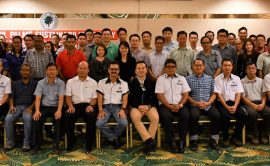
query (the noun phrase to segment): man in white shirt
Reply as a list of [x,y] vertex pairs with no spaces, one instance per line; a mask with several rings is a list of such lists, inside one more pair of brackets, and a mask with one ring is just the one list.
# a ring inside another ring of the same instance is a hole
[[80,117],[83,118],[86,124],[86,149],[89,153],[92,149],[92,144],[94,141],[95,129],[95,125],[97,114],[95,107],[97,99],[97,95],[96,91],[97,89],[97,85],[96,81],[89,77],[88,74],[89,70],[89,66],[87,62],[83,61],[78,64],[77,73],[79,74],[73,78],[68,80],[66,87],[66,101],[68,108],[65,115],[65,124],[67,135],[67,139],[68,143],[67,150],[69,151],[73,150],[75,142],[74,128],[76,120]]
[[221,116],[222,121],[221,123],[221,127],[223,135],[223,143],[222,143],[224,147],[228,147],[229,145],[229,140],[228,129],[230,125],[230,122],[231,116],[235,117],[237,121],[232,140],[235,145],[240,146],[242,145],[241,138],[241,133],[243,128],[246,123],[247,119],[247,114],[245,110],[240,106],[239,105],[241,95],[244,91],[244,90],[239,77],[231,73],[233,69],[233,61],[229,58],[224,58],[222,61],[222,71],[223,73],[216,77],[215,80],[215,93],[217,93],[218,98],[219,102],[217,102],[217,108],[219,109]]
[[[11,82],[10,78],[9,78],[5,76],[0,74],[0,113],[0,117],[5,116],[7,114],[9,106],[8,108],[8,102],[9,96],[11,93]],[[1,73],[2,70],[3,72],[3,63],[4,62],[0,61],[0,73]]]
[[[106,138],[106,139],[112,143],[115,149],[119,149],[121,145],[119,139],[119,138],[125,129],[128,124],[126,113],[128,99],[128,95],[129,91],[127,82],[123,81],[124,80],[119,79],[119,74],[120,70],[118,62],[113,62],[108,66],[109,77],[99,81],[97,90],[98,94],[98,107],[99,111],[96,123],[97,128],[99,128]],[[107,123],[111,116],[115,119],[118,124],[114,129],[108,128]]]
[[[191,90],[185,78],[176,73],[176,64],[175,60],[171,59],[167,59],[165,63],[165,71],[166,73],[159,77],[156,84],[155,92],[160,102],[159,113],[162,125],[163,125],[166,137],[166,141],[169,146],[169,150],[174,153],[178,151],[183,154],[185,150],[184,145],[184,141],[186,137],[188,131],[189,117],[189,111],[186,107],[185,104],[188,99],[188,92]],[[175,116],[177,118],[179,129],[178,127],[179,137],[179,150],[176,144],[174,137],[173,126]]]

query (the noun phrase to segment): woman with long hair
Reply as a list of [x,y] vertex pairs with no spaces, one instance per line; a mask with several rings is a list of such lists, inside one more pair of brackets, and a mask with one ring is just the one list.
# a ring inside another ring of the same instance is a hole
[[254,62],[256,64],[258,58],[258,54],[256,53],[254,43],[249,39],[248,39],[243,43],[242,52],[238,57],[237,68],[238,75],[240,78],[244,78],[246,76],[245,67],[247,62],[250,61]]
[[97,81],[97,82],[102,79],[106,78],[108,75],[108,67],[111,61],[110,59],[106,57],[107,51],[106,46],[103,44],[101,43],[97,45],[96,50],[96,54],[97,54],[96,58],[92,59],[90,63],[90,74],[89,72],[90,77]]
[[46,41],[44,44],[44,50],[46,50],[50,52],[51,52],[52,55],[55,62],[56,62],[56,55],[57,57],[55,50],[54,51],[54,46],[52,42],[50,41]]
[[119,74],[121,79],[129,83],[135,76],[136,59],[133,57],[130,51],[130,47],[128,42],[124,41],[122,41],[121,43],[120,41],[118,52],[118,58],[117,56],[116,60],[119,64],[120,68],[120,72]]

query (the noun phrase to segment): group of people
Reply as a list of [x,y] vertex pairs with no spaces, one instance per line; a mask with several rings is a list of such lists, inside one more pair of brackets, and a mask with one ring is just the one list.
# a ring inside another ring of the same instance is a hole
[[[52,35],[51,41],[45,42],[43,36],[28,34],[23,39],[19,36],[13,36],[12,41],[12,49],[8,51],[5,42],[5,37],[1,34],[0,85],[0,115],[5,116],[6,142],[4,146],[6,152],[15,146],[14,127],[13,123],[22,115],[24,127],[23,151],[28,151],[32,148],[34,153],[39,151],[42,143],[43,131],[43,125],[47,118],[51,118],[54,125],[54,151],[59,153],[59,142],[65,131],[67,135],[67,151],[73,151],[77,139],[74,132],[76,119],[82,117],[86,124],[86,150],[90,152],[94,142],[96,126],[100,130],[107,140],[115,148],[121,148],[120,137],[127,126],[129,117],[138,131],[144,143],[143,153],[148,154],[156,149],[155,137],[159,121],[164,129],[168,151],[184,153],[185,149],[185,138],[189,131],[190,138],[190,148],[193,152],[198,150],[198,122],[201,114],[207,115],[211,122],[210,130],[209,149],[219,149],[218,143],[220,130],[222,133],[222,146],[228,147],[231,141],[237,146],[241,146],[241,131],[246,124],[250,130],[252,136],[251,143],[257,146],[260,142],[267,145],[270,125],[270,111],[268,100],[270,96],[270,54],[270,38],[266,42],[264,34],[252,35],[247,39],[248,33],[246,27],[241,27],[238,32],[239,39],[233,34],[224,29],[218,30],[217,35],[218,44],[213,45],[215,33],[208,30],[200,40],[201,47],[197,47],[198,35],[195,31],[188,33],[180,30],[177,34],[177,41],[172,40],[173,32],[172,27],[165,27],[162,31],[162,35],[155,37],[154,47],[151,46],[152,33],[145,30],[141,35],[131,34],[127,42],[127,29],[119,28],[117,32],[119,40],[115,43],[111,41],[112,33],[110,29],[105,28],[100,32],[93,32],[90,28],[76,36],[69,34],[62,34],[62,46],[59,45],[60,37],[56,34]],[[228,131],[232,116],[236,119],[234,133],[230,139]],[[111,118],[115,119],[118,125],[112,129],[106,125]],[[143,125],[142,120],[146,116],[150,122],[148,129]],[[179,135],[179,140],[174,139],[175,128]],[[257,121],[258,117],[264,118],[260,126]],[[186,46],[188,38],[191,46]],[[177,128],[172,124],[178,121]],[[21,45],[24,39],[25,48]],[[143,44],[141,48],[141,39]]]

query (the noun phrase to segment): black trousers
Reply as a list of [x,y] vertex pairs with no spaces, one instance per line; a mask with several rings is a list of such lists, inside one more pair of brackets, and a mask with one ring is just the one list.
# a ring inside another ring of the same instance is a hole
[[57,107],[55,107],[41,106],[40,110],[41,114],[41,116],[38,121],[33,121],[33,145],[36,147],[40,147],[41,143],[41,142],[43,139],[43,126],[46,119],[50,117],[51,118],[54,125],[55,141],[54,145],[58,146],[60,139],[60,135],[61,119],[59,119],[55,120],[55,115],[54,115],[57,110]]
[[[229,138],[228,131],[230,125],[230,121],[232,117],[236,118],[236,124],[234,132],[234,136],[239,139],[241,139],[242,134],[242,130],[244,126],[247,122],[247,113],[245,109],[244,110],[242,106],[238,106],[235,113],[233,114],[226,110],[220,102],[217,102],[217,107],[221,115],[221,127],[224,141],[225,140],[227,140]],[[234,104],[234,102],[232,101],[228,101],[225,103],[229,106],[233,106]]]
[[220,124],[221,116],[219,112],[215,107],[216,106],[211,106],[208,111],[200,109],[194,106],[190,105],[190,130],[189,132],[191,136],[199,134],[198,133],[198,122],[201,114],[206,115],[210,118],[211,122],[210,126],[211,134],[212,135],[218,135],[219,133],[220,128]]
[[185,106],[177,112],[173,112],[163,105],[162,104],[159,108],[159,113],[161,121],[163,127],[165,132],[166,138],[167,143],[170,144],[173,142],[175,142],[174,138],[173,125],[172,121],[177,120],[178,122],[178,126],[177,128],[179,133],[179,137],[180,141],[184,141],[188,132],[189,122],[189,115],[190,117],[189,111]]
[[[265,107],[262,111],[257,111],[252,108],[249,106],[245,105],[244,107],[246,110],[248,114],[248,123],[249,129],[254,137],[258,137],[259,135],[258,123],[257,119],[261,116],[262,119],[263,117],[263,120],[259,126],[261,132],[265,132],[263,133],[267,135],[269,134],[270,126],[270,107],[266,106]],[[260,101],[254,101],[255,104],[259,104],[262,102]]]
[[82,103],[78,104],[74,104],[75,111],[76,112],[72,113],[65,112],[65,123],[67,138],[67,144],[69,149],[69,146],[74,146],[75,142],[75,135],[74,133],[75,123],[78,118],[81,117],[83,118],[86,124],[86,146],[91,146],[95,139],[95,135],[96,125],[95,125],[97,117],[97,113],[96,111],[90,112],[86,112],[86,107],[89,106],[89,103]]

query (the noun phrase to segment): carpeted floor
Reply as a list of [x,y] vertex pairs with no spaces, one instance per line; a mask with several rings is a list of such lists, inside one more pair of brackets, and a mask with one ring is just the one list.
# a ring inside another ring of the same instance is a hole
[[142,147],[138,145],[130,149],[113,150],[110,146],[106,148],[98,149],[93,150],[89,155],[82,148],[72,152],[66,152],[64,149],[60,155],[53,155],[50,146],[44,147],[40,154],[31,155],[28,153],[23,153],[19,147],[5,153],[1,148],[0,161],[0,165],[8,165],[15,166],[42,165],[46,166],[50,165],[54,166],[59,165],[122,165],[132,165],[136,166],[153,165],[171,165],[169,166],[178,165],[270,165],[270,145],[254,146],[247,144],[240,148],[231,147],[227,149],[223,149],[219,151],[208,150],[206,145],[200,145],[198,153],[192,152],[188,149],[184,154],[173,154],[161,149],[157,150],[157,151],[146,156],[142,154]]

